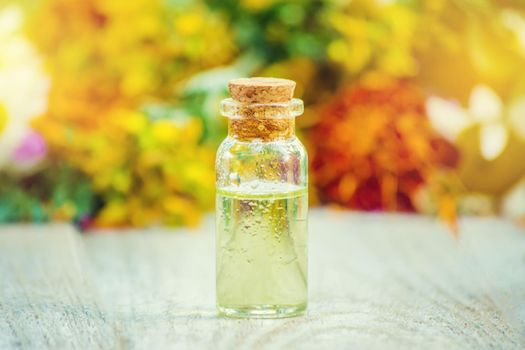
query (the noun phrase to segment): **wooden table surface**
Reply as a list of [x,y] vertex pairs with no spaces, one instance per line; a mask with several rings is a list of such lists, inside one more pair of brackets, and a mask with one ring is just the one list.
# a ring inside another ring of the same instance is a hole
[[218,318],[214,307],[214,247],[213,218],[209,216],[198,230],[153,229],[142,231],[81,235],[68,225],[22,226],[4,226],[0,228],[0,349],[165,349],[294,349],[402,348],[449,349],[525,349],[525,233],[509,222],[493,218],[466,218],[461,221],[461,238],[456,242],[441,224],[432,218],[413,216],[347,213],[324,210],[313,210],[310,217],[310,302],[308,312],[304,317],[275,320],[234,320]]

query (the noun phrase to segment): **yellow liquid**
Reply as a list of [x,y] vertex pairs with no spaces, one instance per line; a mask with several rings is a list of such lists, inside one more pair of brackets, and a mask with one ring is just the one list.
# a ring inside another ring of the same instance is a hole
[[217,237],[217,306],[221,314],[232,317],[286,317],[300,314],[305,310],[307,301],[307,215],[308,205],[306,188],[296,186],[275,184],[271,186],[260,186],[255,190],[246,191],[250,186],[243,186],[242,190],[217,189],[217,217],[216,221]]

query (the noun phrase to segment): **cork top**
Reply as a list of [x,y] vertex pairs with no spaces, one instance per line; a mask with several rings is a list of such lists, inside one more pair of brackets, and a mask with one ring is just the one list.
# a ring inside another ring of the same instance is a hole
[[234,101],[244,103],[275,103],[288,102],[292,99],[296,83],[294,81],[285,79],[260,77],[256,77],[252,78],[242,78],[231,80],[228,85],[230,94]]

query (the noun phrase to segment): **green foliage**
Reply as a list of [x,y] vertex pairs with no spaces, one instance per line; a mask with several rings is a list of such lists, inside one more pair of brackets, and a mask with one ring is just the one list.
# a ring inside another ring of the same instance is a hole
[[63,164],[56,164],[51,167],[47,167],[43,170],[32,175],[21,177],[15,177],[5,173],[0,174],[0,223],[24,221],[35,222],[45,222],[55,218],[65,220],[82,218],[90,215],[94,212],[96,200],[89,180],[71,168]]
[[327,3],[326,1],[281,1],[269,2],[256,8],[250,8],[241,1],[228,0],[224,1],[208,0],[209,5],[215,10],[222,11],[233,29],[237,44],[242,52],[252,52],[271,64],[291,57],[302,56],[310,58],[316,61],[322,61],[325,57],[325,44],[329,35],[327,27],[323,25],[320,15]]

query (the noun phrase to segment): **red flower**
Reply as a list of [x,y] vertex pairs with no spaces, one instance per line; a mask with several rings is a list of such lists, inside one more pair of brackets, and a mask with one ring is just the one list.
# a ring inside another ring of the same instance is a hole
[[414,210],[412,198],[417,188],[426,181],[435,169],[441,167],[454,167],[458,159],[458,154],[455,148],[433,131],[425,113],[424,97],[418,88],[408,81],[384,79],[379,84],[363,81],[343,91],[330,102],[321,113],[320,122],[312,129],[313,159],[311,164],[315,183],[320,193],[320,199],[325,202],[334,202],[349,208],[368,210],[389,210],[410,211]]

